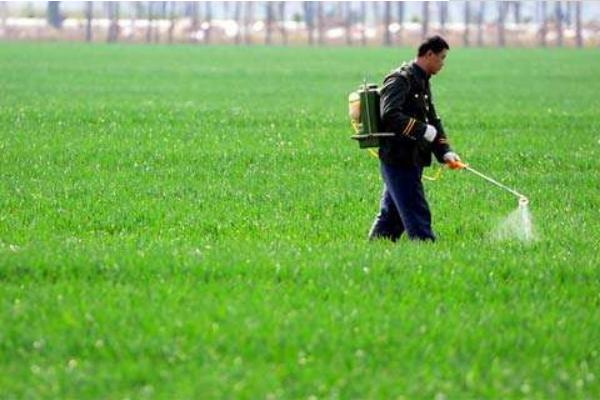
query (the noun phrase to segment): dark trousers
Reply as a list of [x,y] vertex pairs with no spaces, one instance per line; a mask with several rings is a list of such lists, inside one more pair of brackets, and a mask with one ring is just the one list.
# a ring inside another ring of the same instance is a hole
[[377,216],[369,234],[369,239],[385,238],[394,241],[398,240],[405,230],[411,240],[436,240],[431,228],[431,214],[425,196],[421,180],[423,168],[415,166],[411,167],[402,167],[394,166],[380,162],[382,176],[384,183],[384,189],[380,204],[380,210]]

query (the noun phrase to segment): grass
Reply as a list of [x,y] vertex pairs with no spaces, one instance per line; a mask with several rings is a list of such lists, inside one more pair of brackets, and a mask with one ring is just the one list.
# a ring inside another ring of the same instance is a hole
[[375,82],[413,52],[409,49],[342,49],[127,46],[0,43],[0,398],[342,398],[596,398],[600,396],[600,272],[598,211],[600,124],[598,120],[600,61],[595,51],[452,49],[445,70],[432,83],[437,106],[456,151],[476,168],[530,196],[537,241],[530,244],[494,241],[493,228],[516,207],[515,199],[465,172],[444,172],[440,181],[425,184],[439,241],[433,245],[409,243],[366,243],[365,236],[377,209],[381,185],[376,161],[348,139],[347,96],[367,73]]

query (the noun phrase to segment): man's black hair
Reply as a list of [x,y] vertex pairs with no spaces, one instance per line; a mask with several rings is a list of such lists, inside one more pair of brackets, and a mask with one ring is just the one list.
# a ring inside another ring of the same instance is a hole
[[445,49],[450,49],[448,44],[440,35],[436,35],[426,39],[418,48],[418,56],[424,56],[430,49],[433,53],[438,54]]

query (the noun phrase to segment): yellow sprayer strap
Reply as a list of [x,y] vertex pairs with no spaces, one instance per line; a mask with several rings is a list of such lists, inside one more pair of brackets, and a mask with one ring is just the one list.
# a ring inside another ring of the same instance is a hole
[[441,176],[442,171],[443,167],[441,167],[437,169],[433,176],[429,176],[425,175],[422,176],[423,178],[429,181],[434,181],[438,180]]

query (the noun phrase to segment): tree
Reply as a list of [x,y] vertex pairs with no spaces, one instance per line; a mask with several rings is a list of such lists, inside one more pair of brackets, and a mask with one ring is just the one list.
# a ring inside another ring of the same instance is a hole
[[130,18],[130,25],[131,31],[127,39],[131,39],[135,37],[136,27],[137,23],[137,19],[139,15],[138,10],[140,6],[140,1],[136,1],[132,4],[134,4],[133,11],[129,10]]
[[391,25],[391,3],[389,2],[385,2],[384,5],[384,18],[383,29],[384,27],[383,44],[386,46],[391,46],[390,23]]
[[310,1],[303,1],[305,23],[307,28],[308,40],[308,45],[314,45],[314,38],[313,33],[314,26],[313,3]]
[[119,2],[111,1],[106,3],[109,25],[107,36],[107,42],[111,43],[116,42],[118,37],[119,31]]
[[324,38],[325,22],[323,8],[323,2],[318,0],[317,5],[317,13],[318,35],[318,44],[323,46],[324,42]]
[[507,11],[507,3],[503,2],[497,2],[498,7],[497,30],[497,47],[504,47],[506,43],[505,38],[505,23]]
[[560,1],[556,1],[555,6],[556,31],[557,35],[557,46],[562,47],[563,45],[563,15],[561,3]]
[[86,42],[91,42],[92,40],[92,29],[93,7],[93,2],[88,0],[85,4],[85,13],[86,23],[85,38]]
[[208,1],[206,2],[205,3],[205,26],[204,33],[205,43],[209,44],[211,39],[212,25],[212,1]]
[[565,10],[563,16],[563,21],[565,22],[566,26],[570,28],[572,26],[573,16],[573,10],[574,2],[572,1],[566,1],[565,6]]
[[444,35],[446,34],[446,25],[448,18],[448,2],[438,2],[439,8],[440,25],[441,29],[441,34]]
[[517,24],[521,24],[521,7],[522,5],[520,1],[512,1],[511,3],[513,7],[514,17],[515,23]]
[[547,43],[546,44],[547,26],[547,6],[546,1],[541,1],[540,6],[541,12],[540,41],[540,46],[545,47],[546,47]]
[[1,2],[0,5],[0,11],[1,19],[2,23],[1,24],[3,32],[4,30],[4,35],[7,36],[7,21],[6,23],[7,17],[7,5],[5,2]]
[[[361,45],[366,47],[367,43],[367,34],[366,36],[367,28],[367,22],[366,15],[367,13],[366,4],[363,0],[361,3]],[[351,26],[350,21],[350,17],[347,17],[347,44],[352,44],[351,36],[350,32]],[[350,12],[348,9],[348,15]]]
[[399,1],[397,2],[398,22],[399,26],[400,24],[400,28],[398,31],[397,36],[398,44],[401,45],[403,44],[403,24],[404,20],[405,6],[404,1]]
[[469,30],[471,15],[471,13],[469,1],[465,1],[464,10],[464,25],[463,40],[463,44],[465,47],[469,47],[470,43],[469,38]]
[[288,41],[287,36],[287,32],[285,24],[286,19],[285,10],[285,6],[286,2],[285,1],[281,1],[278,3],[279,7],[279,17],[280,19],[279,26],[282,39],[284,45],[287,45]]
[[[344,2],[344,6],[341,10],[343,16],[345,32],[346,43],[349,47],[353,44],[352,35],[352,5],[348,2]],[[363,37],[366,42],[365,25],[363,23]],[[366,15],[366,10],[365,13]]]
[[479,4],[479,9],[477,17],[477,46],[481,47],[484,45],[483,36],[483,31],[485,19],[485,15],[486,5],[485,1],[480,1]]
[[265,42],[266,46],[271,44],[272,36],[272,27],[274,18],[272,2],[266,2],[266,29]]
[[231,2],[225,1],[222,2],[223,6],[223,11],[224,17],[225,19],[229,19],[229,15],[230,3]]
[[64,18],[60,12],[60,1],[49,1],[47,7],[47,20],[49,24],[53,27],[57,29],[61,29],[63,24]]
[[582,32],[581,9],[581,3],[582,2],[578,1],[575,4],[575,19],[576,41],[576,46],[579,48],[583,47]]
[[372,5],[373,14],[373,18],[375,27],[377,27],[379,24],[381,20],[380,15],[380,10],[379,3],[378,1],[374,1],[369,3]]
[[242,28],[243,30],[241,11],[242,7],[242,3],[240,1],[236,1],[235,4],[234,18],[237,24],[238,28],[238,29],[235,36],[235,44],[239,45],[241,43],[242,39]]
[[176,11],[177,3],[175,2],[169,2],[170,7],[169,18],[170,21],[168,31],[168,43],[172,44],[173,42],[173,33],[175,25],[176,19]]
[[[160,18],[162,20],[166,18],[167,1],[162,1],[160,2],[156,2],[155,6],[156,16]],[[154,43],[159,43],[160,41],[160,24],[156,23],[158,24],[154,27]]]
[[146,32],[146,43],[150,43],[152,40],[153,27],[154,7],[155,2],[148,1],[147,4],[147,18],[148,22]]
[[429,20],[429,2],[425,1],[423,3],[423,7],[422,14],[423,12],[422,31],[422,38],[424,39],[428,36]]
[[244,27],[244,42],[247,46],[248,45],[252,44],[251,29],[252,24],[253,20],[253,14],[254,10],[253,6],[253,2],[246,2],[245,12]]
[[190,30],[192,34],[191,37],[191,41],[193,42],[197,42],[197,33],[199,26],[199,5],[197,1],[194,1],[189,4],[189,15],[191,19],[191,23]]

